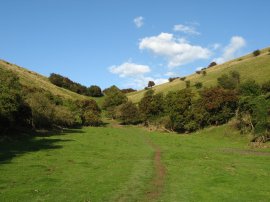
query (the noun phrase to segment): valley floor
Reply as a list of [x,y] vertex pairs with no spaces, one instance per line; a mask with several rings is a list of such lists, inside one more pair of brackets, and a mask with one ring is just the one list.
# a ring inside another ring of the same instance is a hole
[[144,128],[125,127],[85,128],[78,130],[67,130],[64,134],[23,139],[12,142],[0,142],[0,201],[117,201],[261,201],[270,201],[270,149],[251,149],[248,145],[248,140],[226,126],[221,127],[209,128],[191,135],[182,135],[153,132],[149,132]]

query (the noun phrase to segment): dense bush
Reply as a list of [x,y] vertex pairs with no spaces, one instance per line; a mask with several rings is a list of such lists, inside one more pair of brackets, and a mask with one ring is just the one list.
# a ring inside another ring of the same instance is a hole
[[228,74],[224,74],[220,77],[217,78],[218,84],[221,87],[225,89],[235,89],[239,86],[240,82],[240,76],[239,72],[235,71],[232,71]]
[[261,51],[260,50],[257,50],[253,51],[253,54],[255,57],[260,55],[261,53]]
[[212,67],[217,65],[217,63],[215,62],[211,62],[208,66],[208,68]]
[[68,78],[60,75],[58,74],[52,73],[49,78],[50,82],[57,86],[70,90],[79,94],[86,95],[87,95],[87,87],[84,86],[78,83],[74,82]]
[[235,114],[235,110],[237,109],[238,99],[238,95],[237,91],[233,90],[227,90],[219,87],[216,87],[212,88],[205,89],[201,92],[201,96],[200,107],[204,108],[209,115],[208,118],[209,116],[208,122],[211,124],[216,124],[214,125],[222,124],[228,122],[230,118],[232,118]]
[[240,91],[241,95],[246,96],[257,96],[261,94],[261,89],[260,85],[253,80],[248,80],[246,81],[240,85]]
[[87,87],[73,81],[68,78],[58,74],[52,73],[49,78],[50,82],[57,86],[67,89],[76,93],[88,96],[96,97],[100,97],[103,96],[102,92],[99,86],[93,85],[88,88]]
[[102,97],[103,96],[102,91],[100,87],[95,85],[90,86],[87,90],[87,95],[94,97]]
[[262,92],[265,93],[270,93],[270,80],[262,84]]
[[12,72],[1,69],[0,70],[1,75],[0,80],[0,134],[5,130],[9,129],[13,129],[17,127],[30,127],[31,125],[31,110],[27,104],[24,101],[21,93],[22,87],[19,82],[19,78],[12,73]]
[[270,139],[269,128],[270,130],[270,116],[269,112],[270,108],[270,100],[265,96],[245,96],[247,97],[242,97],[240,100],[239,107],[237,115],[237,126],[241,131],[243,133],[250,133],[250,132],[254,134],[254,138],[253,141],[257,141],[264,142]]
[[136,92],[137,90],[130,88],[126,88],[128,89],[121,89],[121,92],[127,94],[127,93]]
[[119,106],[117,110],[118,110],[117,117],[122,123],[123,124],[136,124],[140,122],[141,120],[141,118],[138,107],[133,103],[129,101],[125,103],[124,103]]
[[148,122],[150,118],[157,116],[160,116],[164,111],[164,101],[163,94],[160,93],[156,95],[152,89],[150,89],[145,92],[144,96],[139,103],[139,109],[142,115],[142,117],[146,124]]
[[155,86],[155,82],[153,81],[149,81],[148,83],[148,87],[151,88],[154,86]]
[[193,85],[198,89],[202,88],[203,85],[202,82],[197,82]]
[[112,118],[116,118],[116,107],[128,101],[128,100],[125,94],[120,91],[116,86],[113,86],[109,88],[105,91],[106,96],[104,101],[103,104],[103,110],[104,108],[107,112],[108,117]]

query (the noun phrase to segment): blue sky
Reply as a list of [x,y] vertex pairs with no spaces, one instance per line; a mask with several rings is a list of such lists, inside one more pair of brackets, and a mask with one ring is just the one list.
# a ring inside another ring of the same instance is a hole
[[53,72],[66,76],[75,81],[88,86],[95,84],[105,88],[114,84],[122,88],[132,87],[139,89],[146,85],[148,80],[153,80],[157,83],[165,82],[169,76],[182,76],[192,73],[201,67],[205,67],[214,60],[220,63],[261,48],[269,46],[269,35],[270,31],[269,18],[270,1],[266,0],[255,1],[243,0],[159,0],[138,0],[134,1],[122,0],[26,0],[0,0],[1,5],[0,20],[0,58],[30,69],[46,76]]

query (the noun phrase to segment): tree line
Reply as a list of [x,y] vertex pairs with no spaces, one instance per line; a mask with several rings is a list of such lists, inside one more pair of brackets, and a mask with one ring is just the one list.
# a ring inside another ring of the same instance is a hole
[[136,124],[140,123],[146,125],[154,124],[167,130],[174,131],[181,133],[187,133],[195,131],[211,125],[218,125],[230,122],[235,127],[243,133],[252,133],[254,137],[253,141],[266,141],[270,139],[270,81],[260,85],[253,80],[247,80],[244,82],[240,83],[240,74],[236,71],[231,71],[230,73],[221,75],[217,80],[218,85],[210,88],[201,88],[195,91],[190,88],[190,85],[186,85],[186,89],[170,92],[165,95],[162,93],[157,93],[152,89],[148,89],[138,104],[132,103],[120,90],[115,87],[111,88],[104,102],[103,107],[109,117],[120,120],[124,124]]
[[100,87],[96,85],[93,85],[87,88],[87,87],[75,82],[74,82],[68,78],[60,75],[59,74],[51,73],[49,77],[49,81],[55,85],[69,90],[82,95],[90,96],[95,97],[99,97],[104,96]]

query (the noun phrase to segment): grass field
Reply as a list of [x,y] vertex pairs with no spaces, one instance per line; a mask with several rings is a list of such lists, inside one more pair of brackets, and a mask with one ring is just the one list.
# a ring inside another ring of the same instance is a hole
[[[270,51],[269,53],[270,48],[265,49],[261,50],[261,55],[255,57],[251,54],[244,56],[217,66],[211,67],[206,70],[207,73],[205,77],[201,74],[197,74],[195,73],[186,77],[186,80],[191,80],[191,87],[195,90],[194,84],[201,81],[204,87],[208,87],[217,85],[217,78],[224,74],[228,73],[233,70],[237,70],[241,76],[241,82],[242,82],[248,79],[255,79],[258,83],[262,83],[268,81],[270,77]],[[166,94],[167,92],[172,91],[183,89],[185,88],[185,82],[180,80],[181,79],[177,79],[172,82],[167,83],[153,87],[156,93],[162,92]],[[139,91],[128,94],[128,98],[132,101],[136,103],[140,101],[146,91],[144,90]]]
[[150,132],[145,129],[132,127],[117,127],[111,128],[110,126],[105,128],[86,128],[66,131],[62,134],[55,134],[31,138],[23,138],[14,142],[0,142],[0,201],[144,201],[269,201],[270,197],[270,149],[251,149],[248,145],[248,140],[226,126],[209,128],[191,135],[182,135]]

